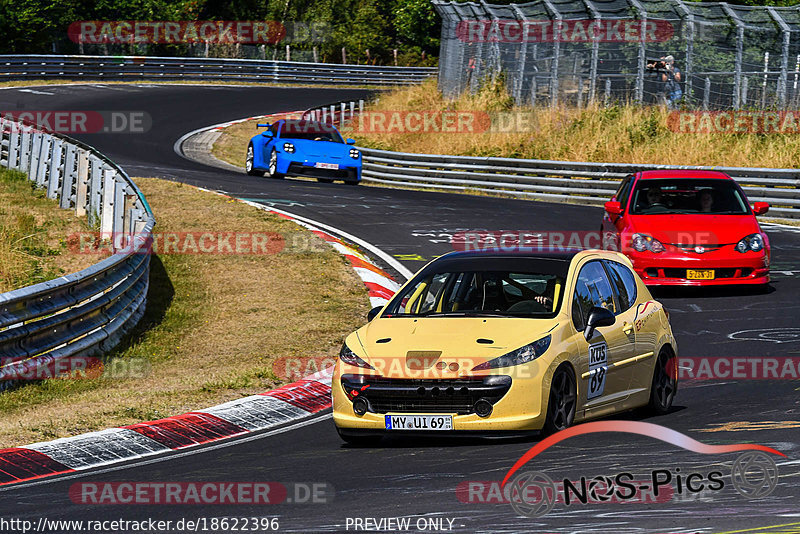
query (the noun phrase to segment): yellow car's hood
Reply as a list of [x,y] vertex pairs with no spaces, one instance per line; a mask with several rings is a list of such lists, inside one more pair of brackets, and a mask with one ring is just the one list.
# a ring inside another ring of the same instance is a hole
[[356,332],[367,361],[384,376],[395,378],[453,378],[469,375],[473,367],[542,338],[558,324],[557,319],[537,319],[476,317],[458,317],[406,318],[394,317],[374,320]]

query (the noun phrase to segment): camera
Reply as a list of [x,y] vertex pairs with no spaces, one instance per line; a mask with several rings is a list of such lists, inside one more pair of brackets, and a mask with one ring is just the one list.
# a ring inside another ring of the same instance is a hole
[[646,65],[646,69],[649,71],[656,71],[667,70],[666,61],[661,59],[648,59]]

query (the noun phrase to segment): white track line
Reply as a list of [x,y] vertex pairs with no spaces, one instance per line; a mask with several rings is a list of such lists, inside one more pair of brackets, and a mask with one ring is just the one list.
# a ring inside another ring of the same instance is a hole
[[[332,226],[317,221],[309,218],[294,214],[290,212],[276,208],[263,205],[256,202],[241,200],[245,203],[263,210],[277,212],[323,229],[333,234],[337,235],[362,247],[378,257],[391,267],[407,280],[413,276],[413,273],[390,255],[376,246],[358,237]],[[224,193],[233,196],[229,193]]]

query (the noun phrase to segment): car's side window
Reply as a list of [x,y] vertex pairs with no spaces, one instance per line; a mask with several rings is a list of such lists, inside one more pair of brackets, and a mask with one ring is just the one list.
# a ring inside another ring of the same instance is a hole
[[627,310],[636,302],[637,296],[637,287],[634,275],[627,267],[619,263],[608,260],[603,260],[608,269],[609,276],[619,298],[620,309],[620,313]]
[[279,124],[277,123],[273,123],[270,128],[270,130],[272,133],[274,138],[277,138],[278,136],[279,128]]
[[584,320],[591,308],[596,306],[605,308],[617,315],[618,308],[612,288],[604,268],[600,261],[595,260],[587,263],[582,267],[578,275],[573,300],[573,320],[576,330],[583,330]]
[[623,181],[621,185],[616,194],[616,198],[619,203],[624,210],[630,193],[630,192],[633,181],[633,176],[627,176]]

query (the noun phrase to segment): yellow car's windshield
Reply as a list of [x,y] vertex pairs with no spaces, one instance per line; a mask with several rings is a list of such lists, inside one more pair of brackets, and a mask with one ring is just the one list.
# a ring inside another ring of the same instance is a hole
[[553,318],[558,310],[563,293],[566,262],[548,262],[552,268],[536,270],[511,269],[505,270],[480,270],[444,269],[440,271],[424,270],[390,302],[383,317],[414,316],[502,316],[514,317]]

